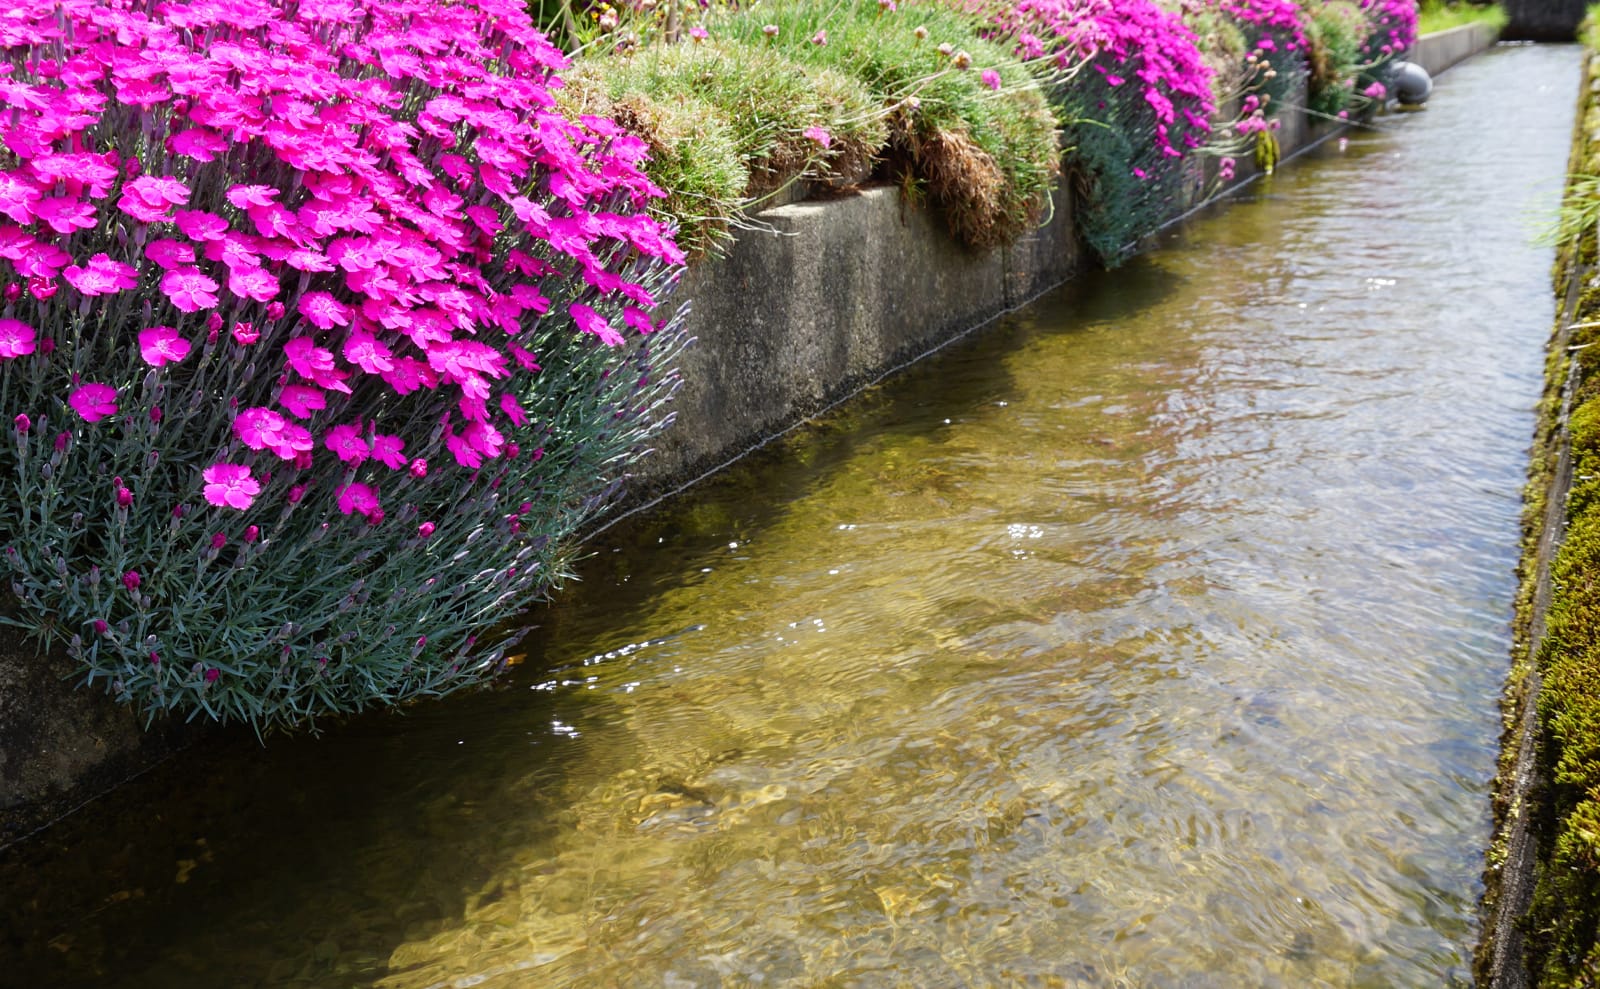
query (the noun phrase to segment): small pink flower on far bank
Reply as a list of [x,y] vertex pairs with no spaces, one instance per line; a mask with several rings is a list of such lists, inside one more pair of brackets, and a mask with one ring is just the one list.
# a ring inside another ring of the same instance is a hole
[[706,40],[709,36],[707,30],[703,27],[699,26],[691,27],[688,33],[693,42],[698,43]]
[[821,148],[826,149],[830,146],[831,140],[831,135],[827,130],[820,126],[814,125],[803,130],[803,136],[819,145]]
[[828,41],[827,33],[826,29],[819,29],[810,39],[812,44],[820,47],[827,45]]
[[180,336],[175,328],[167,326],[156,326],[140,331],[138,338],[141,355],[146,362],[156,367],[161,367],[167,364],[180,362],[190,353],[191,343]]
[[36,346],[36,330],[31,326],[16,319],[4,318],[0,320],[0,358],[15,358],[34,353]]
[[116,390],[109,385],[98,383],[86,383],[74,390],[68,397],[68,404],[86,421],[92,423],[97,422],[117,412]]
[[984,69],[981,74],[981,79],[984,85],[994,91],[1000,91],[1002,84],[1002,80],[1000,75],[996,69]]
[[205,484],[203,495],[210,504],[220,507],[228,507],[242,510],[249,508],[260,491],[260,483],[252,476],[248,466],[228,463],[218,463],[206,467],[202,474]]

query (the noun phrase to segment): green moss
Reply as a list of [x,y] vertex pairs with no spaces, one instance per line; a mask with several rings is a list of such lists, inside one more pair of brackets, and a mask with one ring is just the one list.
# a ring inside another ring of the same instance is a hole
[[[1527,819],[1536,842],[1536,883],[1532,907],[1522,920],[1528,969],[1538,987],[1600,986],[1600,372],[1600,324],[1600,299],[1600,281],[1594,277],[1595,247],[1600,216],[1600,181],[1583,176],[1600,174],[1599,104],[1585,105],[1576,130],[1554,276],[1565,319],[1574,326],[1568,338],[1557,335],[1546,363],[1546,383],[1530,466],[1523,529],[1524,548],[1514,627],[1514,656],[1503,708],[1505,730],[1495,804],[1497,835],[1489,852],[1485,904],[1491,908],[1499,892],[1499,870],[1507,858],[1510,826]],[[1564,540],[1550,566],[1551,595],[1542,642],[1530,643],[1540,540],[1563,441],[1569,444],[1573,482],[1564,507],[1567,524]],[[1533,682],[1538,682],[1535,743],[1539,784],[1528,796],[1526,807],[1507,789],[1515,767],[1521,722]],[[1561,415],[1570,377],[1570,410],[1563,425]],[[1600,63],[1591,55],[1590,77]],[[1592,102],[1586,78],[1582,93]]]

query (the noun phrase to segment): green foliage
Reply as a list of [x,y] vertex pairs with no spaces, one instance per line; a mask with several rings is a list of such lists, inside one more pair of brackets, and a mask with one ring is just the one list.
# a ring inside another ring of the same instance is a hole
[[[715,253],[741,215],[795,180],[845,187],[879,174],[923,188],[959,239],[978,247],[1012,240],[1040,219],[1060,164],[1055,120],[1032,74],[1006,48],[980,39],[976,21],[939,4],[915,5],[896,12],[872,0],[787,0],[709,14],[698,28],[707,37],[641,47],[625,41],[612,50],[591,49],[569,75],[573,92],[560,97],[573,107],[605,108],[627,128],[661,151],[648,166],[652,179],[670,193],[658,208],[680,226],[679,242],[693,254]],[[693,108],[676,114],[664,108],[692,102]],[[696,147],[697,134],[712,138]]]
[[1358,4],[1344,0],[1332,0],[1332,2],[1305,4],[1309,68],[1309,110],[1325,116],[1335,116],[1350,106],[1354,97],[1356,80],[1362,67],[1361,47],[1370,28]]
[[1505,27],[1508,21],[1508,14],[1500,3],[1474,3],[1457,0],[1422,0],[1418,7],[1418,29],[1420,34],[1427,34],[1475,23],[1486,23],[1499,30]]
[[[326,499],[300,496],[288,468],[265,480],[257,509],[242,518],[207,508],[199,491],[206,454],[229,443],[225,395],[251,403],[275,381],[226,337],[197,347],[180,384],[165,370],[142,367],[143,387],[119,397],[119,416],[87,425],[60,400],[42,353],[0,362],[0,408],[53,409],[25,424],[8,422],[0,441],[0,599],[0,619],[65,647],[87,670],[85,683],[151,718],[168,713],[250,723],[259,730],[306,724],[321,716],[449,693],[493,675],[520,630],[494,630],[561,581],[572,535],[616,494],[627,465],[663,422],[662,406],[674,383],[656,379],[682,342],[677,321],[641,344],[620,352],[551,319],[535,335],[542,369],[516,397],[540,429],[539,447],[499,461],[481,477],[445,470],[398,472],[385,493],[400,508],[381,520],[331,511]],[[110,377],[120,364],[140,362],[120,330],[137,318],[128,303],[80,313],[56,350],[76,355],[74,368]],[[449,457],[429,391],[415,392],[396,403],[365,382],[356,391],[371,410],[386,400],[433,432],[413,455],[442,467]],[[348,476],[329,470],[318,483],[332,487]],[[666,288],[659,272],[647,282]]]
[[945,211],[953,233],[969,244],[986,246],[1010,240],[1036,222],[1060,164],[1055,120],[1033,76],[1006,47],[978,38],[979,25],[970,17],[939,4],[909,4],[892,12],[873,0],[828,3],[817,0],[794,0],[747,9],[713,24],[712,31],[753,43],[767,39],[770,26],[778,29],[769,42],[809,65],[831,69],[858,82],[887,113],[889,169],[909,172],[924,185],[933,203]]

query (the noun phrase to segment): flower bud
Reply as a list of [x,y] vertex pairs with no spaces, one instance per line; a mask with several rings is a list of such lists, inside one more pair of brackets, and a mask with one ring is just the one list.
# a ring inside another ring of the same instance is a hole
[[130,570],[123,574],[121,580],[126,589],[132,591],[136,589],[140,586],[142,579],[140,575],[137,571]]
[[29,431],[31,427],[31,421],[26,414],[18,414],[14,420],[14,424],[16,431],[20,434],[26,435]]

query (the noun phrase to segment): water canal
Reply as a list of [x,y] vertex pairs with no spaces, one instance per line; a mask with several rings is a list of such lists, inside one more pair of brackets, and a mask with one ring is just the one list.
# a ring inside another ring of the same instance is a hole
[[344,725],[316,741],[221,741],[91,807],[0,861],[6,985],[154,987],[895,986],[1438,986],[1468,979],[1508,641],[1519,502],[1550,314],[1548,251],[1530,237],[1558,197],[1580,65],[1576,48],[1497,49],[1441,78],[1427,113],[1387,118],[1296,165],[1117,273],[1078,280],[661,511],[601,536],[582,581],[534,618],[546,631],[501,690]]

